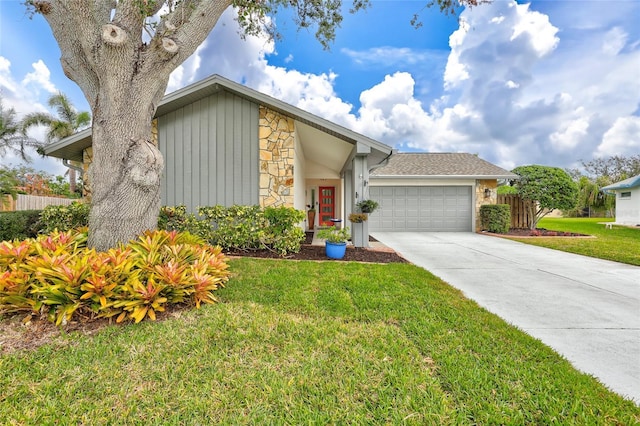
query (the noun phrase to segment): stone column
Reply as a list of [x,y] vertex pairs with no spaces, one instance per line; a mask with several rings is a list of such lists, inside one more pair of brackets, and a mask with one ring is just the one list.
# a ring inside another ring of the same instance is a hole
[[295,130],[295,120],[261,106],[259,110],[259,153],[260,175],[259,202],[262,207],[275,206],[282,206],[293,207],[294,196],[293,192],[294,176]]

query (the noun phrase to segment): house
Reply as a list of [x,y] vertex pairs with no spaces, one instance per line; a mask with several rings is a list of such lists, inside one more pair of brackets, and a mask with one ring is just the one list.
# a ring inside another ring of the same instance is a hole
[[[222,77],[213,76],[165,96],[158,107],[154,122],[154,139],[166,161],[161,186],[162,205],[184,205],[193,212],[199,206],[245,204],[257,204],[263,206],[290,206],[304,211],[312,204],[317,212],[314,225],[331,225],[334,218],[345,219],[359,200],[379,197],[383,203],[379,215],[372,214],[375,230],[473,230],[480,204],[495,203],[496,179],[516,176],[469,154],[398,154],[389,146]],[[45,147],[47,155],[83,163],[86,171],[91,161],[91,128]],[[401,206],[406,206],[406,217],[419,216],[416,227],[411,221],[401,221]],[[425,206],[442,206],[442,211],[434,213],[435,207],[427,207],[428,214],[420,210]],[[446,220],[435,219],[446,215]]]
[[640,226],[640,175],[632,177],[602,188],[602,191],[609,193],[615,193],[616,198],[615,219],[615,223],[625,225]]

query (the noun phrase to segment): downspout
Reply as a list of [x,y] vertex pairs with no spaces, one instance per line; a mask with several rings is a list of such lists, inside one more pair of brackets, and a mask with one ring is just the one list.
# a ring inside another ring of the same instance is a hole
[[70,169],[72,169],[80,173],[84,173],[84,169],[80,167],[73,165],[67,159],[63,159],[62,161],[63,165]]
[[68,159],[63,159],[63,165],[70,169],[69,172],[70,181],[69,179],[70,187],[70,191],[75,193],[76,189],[76,171],[81,176],[83,176],[84,172],[84,170],[80,167],[71,164]]
[[397,152],[395,149],[392,149],[392,150],[380,163],[376,164],[369,168],[369,173],[376,169],[387,165],[391,156]]

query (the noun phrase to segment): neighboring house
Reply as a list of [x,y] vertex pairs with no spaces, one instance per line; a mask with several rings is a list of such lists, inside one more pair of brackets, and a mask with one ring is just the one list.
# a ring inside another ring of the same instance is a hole
[[603,187],[602,190],[608,193],[615,193],[616,198],[615,217],[615,223],[627,225],[640,226],[640,175]]
[[480,206],[484,204],[496,204],[497,179],[517,179],[517,175],[492,164],[472,154],[462,153],[397,153],[390,158],[387,164],[372,171],[370,177],[370,197],[380,203],[379,209],[369,216],[369,231],[465,231],[480,230],[479,217]]
[[[185,205],[193,212],[200,206],[244,204],[257,204],[261,206],[288,206],[303,210],[313,203],[316,210],[316,225],[330,225],[332,218],[345,219],[358,201],[369,198],[382,200],[381,217],[387,214],[389,178],[401,186],[425,189],[441,188],[448,195],[452,187],[465,193],[454,200],[466,222],[438,229],[435,225],[418,229],[472,231],[479,204],[495,202],[496,179],[516,176],[468,154],[417,154],[422,158],[443,159],[417,167],[412,181],[407,175],[403,180],[379,174],[368,176],[375,169],[380,172],[415,154],[395,154],[391,147],[288,104],[221,77],[215,75],[165,96],[158,107],[154,124],[154,138],[165,159],[165,169],[161,186],[162,205]],[[46,155],[84,163],[86,171],[91,159],[91,129],[46,146]],[[445,214],[449,215],[451,198],[447,195],[443,200]],[[397,189],[392,195],[405,204],[410,193],[402,198]],[[440,166],[434,174],[426,169],[436,163]],[[409,229],[396,220],[397,230]],[[91,185],[85,175],[85,187]],[[491,189],[485,196],[485,188]],[[383,229],[382,224],[374,229]]]

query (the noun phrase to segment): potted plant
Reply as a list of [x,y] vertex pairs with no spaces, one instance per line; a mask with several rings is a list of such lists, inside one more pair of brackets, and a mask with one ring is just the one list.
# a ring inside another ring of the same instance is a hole
[[367,223],[368,217],[368,213],[351,213],[348,217],[350,222],[353,224],[352,233],[352,242],[355,247],[368,247],[368,238],[369,240]]
[[365,213],[351,213],[348,217],[349,221],[353,223],[360,223],[364,222],[368,220],[368,215]]
[[307,211],[308,226],[309,230],[314,230],[315,218],[316,214],[315,205],[315,189],[311,189],[311,204],[307,205],[308,210]]
[[316,211],[313,207],[312,205],[307,205],[308,208],[307,213],[308,224],[309,230],[314,230],[315,219]]
[[356,204],[356,207],[363,213],[371,213],[375,211],[379,205],[375,200],[366,199],[361,201]]
[[346,252],[346,244],[350,237],[349,227],[347,227],[340,229],[333,227],[332,227],[319,230],[317,237],[321,239],[325,239],[325,250],[327,257],[334,259],[342,259]]

